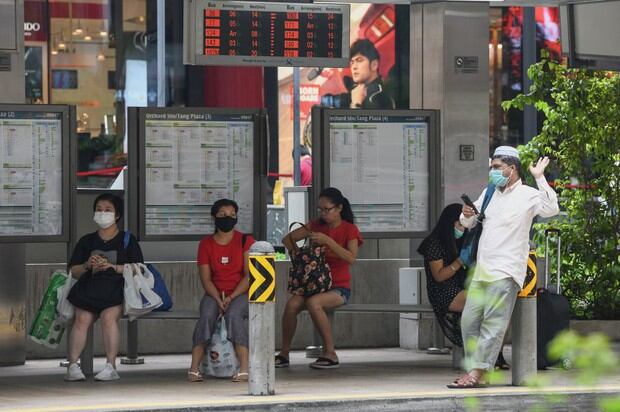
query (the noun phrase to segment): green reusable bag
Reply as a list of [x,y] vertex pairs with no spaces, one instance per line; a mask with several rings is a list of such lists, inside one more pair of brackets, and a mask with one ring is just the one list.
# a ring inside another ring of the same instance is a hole
[[61,287],[68,281],[68,275],[63,271],[58,270],[53,273],[50,279],[49,285],[43,297],[41,304],[32,324],[29,334],[29,338],[35,342],[50,348],[56,348],[61,340],[66,326],[61,321],[56,310],[58,303],[58,299],[57,290]]

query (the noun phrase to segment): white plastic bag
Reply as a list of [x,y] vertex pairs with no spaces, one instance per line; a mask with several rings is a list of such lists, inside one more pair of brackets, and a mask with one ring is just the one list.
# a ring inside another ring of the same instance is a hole
[[67,325],[68,321],[74,317],[74,307],[67,299],[70,291],[73,286],[77,281],[70,272],[66,281],[64,285],[60,287],[57,291],[58,303],[56,308],[58,315],[58,322],[63,325]]
[[206,374],[210,376],[221,378],[230,378],[238,372],[239,368],[239,364],[235,354],[234,345],[227,337],[227,332],[225,319],[222,315],[218,321],[210,342],[207,348],[206,359],[203,364]]
[[123,275],[125,281],[124,286],[124,313],[129,316],[129,320],[131,321],[145,314],[162,305],[162,298],[153,291],[154,283],[154,276],[143,263],[125,264]]

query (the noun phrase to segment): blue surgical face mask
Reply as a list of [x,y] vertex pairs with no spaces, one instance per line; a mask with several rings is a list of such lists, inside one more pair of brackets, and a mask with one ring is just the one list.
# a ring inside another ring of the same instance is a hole
[[489,182],[494,185],[498,187],[503,187],[508,183],[509,179],[509,177],[504,176],[501,170],[495,169],[493,169],[489,171]]
[[464,235],[464,231],[459,230],[458,228],[454,227],[454,235],[455,239],[459,239],[460,238]]

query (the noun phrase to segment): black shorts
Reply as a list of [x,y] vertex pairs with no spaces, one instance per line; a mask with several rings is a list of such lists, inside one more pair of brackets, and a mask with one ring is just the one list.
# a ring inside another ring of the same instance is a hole
[[95,275],[89,273],[83,275],[72,288],[68,296],[69,302],[78,308],[97,314],[108,308],[122,304],[124,300],[124,278],[120,275],[99,274]]

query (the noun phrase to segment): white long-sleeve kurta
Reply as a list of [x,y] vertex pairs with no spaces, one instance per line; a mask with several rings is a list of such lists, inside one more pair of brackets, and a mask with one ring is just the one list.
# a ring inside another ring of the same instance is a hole
[[[559,210],[557,195],[549,185],[543,176],[536,180],[538,190],[523,184],[520,179],[504,191],[496,190],[485,212],[484,228],[481,235],[477,255],[477,260],[473,279],[480,281],[493,281],[508,277],[512,277],[518,285],[522,286],[526,275],[527,259],[529,248],[529,232],[535,216],[550,217],[558,214]],[[460,220],[463,225],[468,228],[474,227],[477,223],[475,216],[466,219],[461,213]],[[474,203],[477,209],[481,210],[486,188]]]

